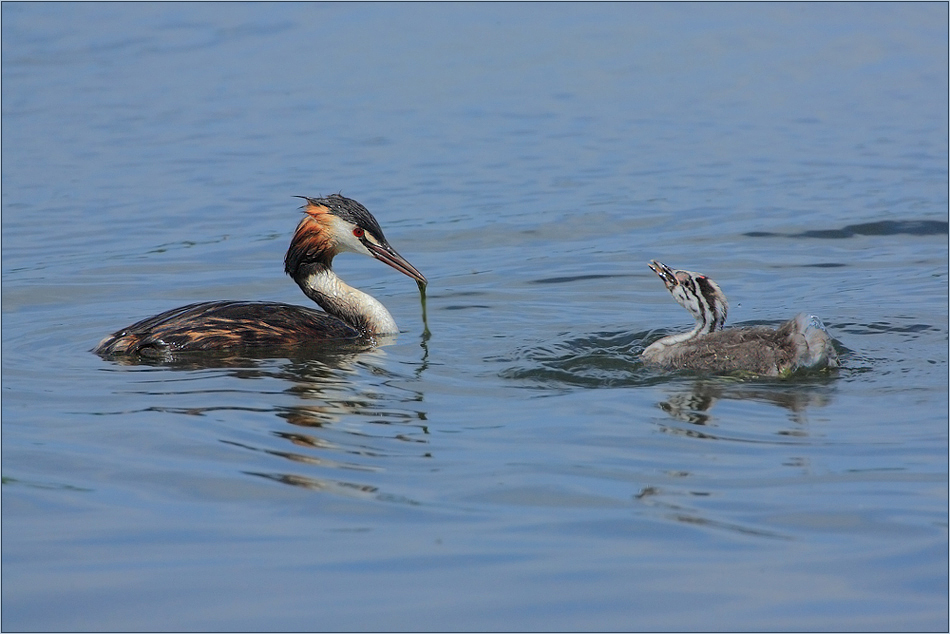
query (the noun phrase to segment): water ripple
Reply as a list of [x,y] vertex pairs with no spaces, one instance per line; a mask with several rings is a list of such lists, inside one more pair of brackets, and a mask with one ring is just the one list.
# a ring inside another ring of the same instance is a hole
[[859,235],[888,236],[904,234],[924,236],[933,235],[948,235],[948,222],[944,221],[924,220],[915,220],[893,221],[889,220],[867,223],[848,225],[840,229],[820,230],[810,230],[794,234],[790,234],[756,231],[741,234],[748,237],[781,237],[804,238],[837,239],[845,239]]
[[632,333],[628,332],[602,332],[579,338],[521,349],[516,351],[511,357],[494,357],[487,360],[505,362],[519,362],[519,365],[507,368],[500,373],[503,378],[531,381],[542,386],[561,386],[596,388],[645,384],[652,373],[645,369],[639,356],[644,348],[643,342],[649,332]]

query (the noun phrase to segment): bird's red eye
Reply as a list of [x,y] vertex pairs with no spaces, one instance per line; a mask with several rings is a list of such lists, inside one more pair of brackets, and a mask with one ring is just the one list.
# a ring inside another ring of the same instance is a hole
[[352,232],[354,236],[358,238],[362,238],[364,235],[364,230],[360,227],[355,227]]

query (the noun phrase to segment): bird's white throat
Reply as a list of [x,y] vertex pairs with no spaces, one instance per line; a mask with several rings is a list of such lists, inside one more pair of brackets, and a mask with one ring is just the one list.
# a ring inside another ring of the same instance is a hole
[[398,334],[398,328],[393,318],[383,304],[368,294],[348,285],[328,267],[317,271],[306,278],[304,290],[322,307],[328,312],[368,334]]

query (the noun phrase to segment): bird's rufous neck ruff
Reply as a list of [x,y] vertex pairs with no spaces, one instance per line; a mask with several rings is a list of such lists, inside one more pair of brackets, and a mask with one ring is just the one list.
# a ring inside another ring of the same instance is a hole
[[393,318],[383,304],[371,296],[348,285],[333,272],[329,267],[315,266],[307,277],[297,281],[305,293],[328,313],[337,317],[366,335],[398,334],[398,328]]
[[305,215],[298,224],[285,257],[285,272],[295,277],[299,274],[300,267],[306,264],[318,262],[328,266],[336,253],[336,248],[332,240],[332,228],[333,216],[327,206],[308,204],[305,208]]

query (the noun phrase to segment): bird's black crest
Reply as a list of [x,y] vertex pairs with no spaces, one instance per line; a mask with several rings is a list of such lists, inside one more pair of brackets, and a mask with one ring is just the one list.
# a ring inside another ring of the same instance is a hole
[[385,242],[385,238],[381,228],[375,218],[362,204],[357,201],[338,194],[332,194],[322,198],[314,198],[303,196],[297,196],[308,201],[311,205],[327,207],[332,213],[342,219],[357,225],[370,232],[380,241]]

